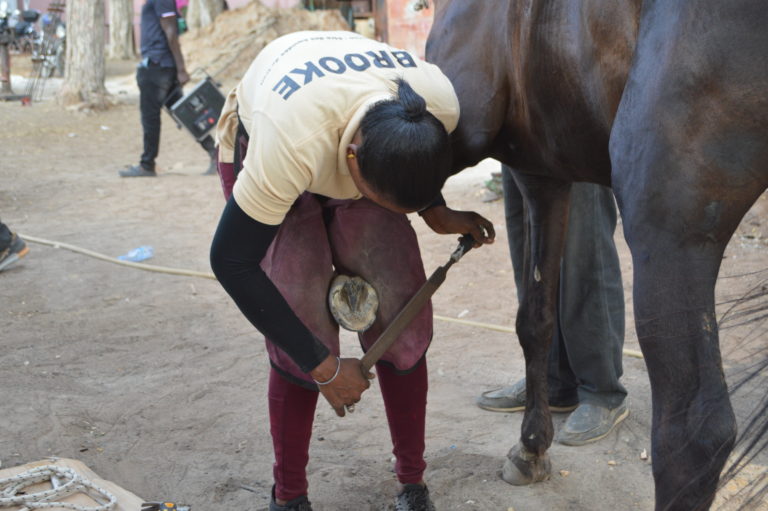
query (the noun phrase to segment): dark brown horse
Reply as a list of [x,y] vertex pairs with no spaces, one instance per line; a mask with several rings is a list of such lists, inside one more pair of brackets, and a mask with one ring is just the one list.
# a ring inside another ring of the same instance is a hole
[[549,477],[548,450],[554,433],[547,403],[546,360],[553,327],[553,313],[571,182],[586,181],[612,186],[620,208],[625,236],[633,257],[635,323],[651,381],[653,404],[652,450],[657,510],[705,510],[711,505],[721,471],[734,444],[736,424],[722,370],[713,292],[724,249],[741,218],[768,185],[768,7],[762,0],[436,0],[434,24],[427,43],[427,60],[438,64],[455,84],[462,112],[455,138],[456,172],[490,156],[512,167],[528,206],[529,240],[517,333],[525,355],[528,400],[519,444],[510,451],[502,474],[509,483],[525,484]]

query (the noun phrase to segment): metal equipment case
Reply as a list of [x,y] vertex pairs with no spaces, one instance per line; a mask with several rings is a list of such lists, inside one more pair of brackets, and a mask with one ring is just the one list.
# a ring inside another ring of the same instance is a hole
[[201,141],[206,138],[215,126],[220,115],[225,99],[215,83],[210,76],[201,81],[187,94],[168,107],[169,113],[179,125],[184,127],[194,136],[197,141]]

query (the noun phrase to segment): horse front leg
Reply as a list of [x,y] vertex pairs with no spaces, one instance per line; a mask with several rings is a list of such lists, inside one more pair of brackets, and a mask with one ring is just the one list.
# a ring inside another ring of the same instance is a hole
[[525,485],[549,479],[551,465],[547,451],[553,440],[553,426],[548,400],[547,377],[547,360],[554,329],[556,300],[559,284],[559,272],[566,230],[571,183],[538,176],[523,175],[515,172],[515,179],[525,200],[526,214],[526,246],[524,260],[523,288],[520,292],[520,303],[517,316],[516,329],[526,362],[526,404],[519,443],[510,450],[502,470],[502,478],[512,485]]

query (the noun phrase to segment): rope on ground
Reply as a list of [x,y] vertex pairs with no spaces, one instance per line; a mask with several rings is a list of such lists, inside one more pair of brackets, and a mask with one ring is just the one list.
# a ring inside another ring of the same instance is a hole
[[[120,260],[116,258],[104,255],[90,250],[60,242],[52,241],[34,237],[19,232],[20,237],[27,241],[51,246],[55,248],[62,248],[106,261],[143,270],[164,273],[205,278],[216,280],[216,277],[211,273],[192,271],[151,265]],[[495,331],[507,333],[516,333],[515,328],[505,326],[434,315],[433,317],[438,320],[482,328]],[[643,359],[642,353],[636,350],[624,349],[623,354],[630,357]]]
[[148,271],[178,275],[205,278],[216,280],[216,277],[212,273],[187,270],[158,266],[122,260],[95,252],[87,249],[64,243],[38,238],[19,233],[18,236],[27,241],[50,246],[57,248],[61,248],[109,262]]
[[[433,317],[438,320],[471,326],[506,333],[516,333],[515,327],[508,327],[500,325],[485,323],[442,316],[434,314]],[[629,357],[642,359],[643,357],[642,353],[639,350],[623,349],[623,354]]]
[[[117,503],[117,498],[109,492],[86,479],[70,468],[52,465],[45,465],[30,469],[15,476],[0,479],[0,507],[22,506],[20,511],[28,511],[32,509],[57,508],[71,509],[77,511],[110,511],[114,509]],[[77,493],[83,493],[98,503],[94,506],[87,506],[57,501]],[[48,481],[52,484],[52,489],[31,493],[24,493],[25,489],[30,486]]]
[[515,327],[507,327],[505,326],[467,320],[442,316],[434,314],[433,317],[438,320],[460,324],[468,326],[472,326],[505,333],[516,333]]

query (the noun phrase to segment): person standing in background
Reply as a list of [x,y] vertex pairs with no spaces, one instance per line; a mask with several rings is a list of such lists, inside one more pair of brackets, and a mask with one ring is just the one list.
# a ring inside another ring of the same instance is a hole
[[[180,46],[178,21],[179,17],[175,0],[147,0],[142,7],[140,31],[141,36],[141,61],[137,69],[137,81],[140,93],[140,110],[143,133],[143,151],[138,164],[119,171],[120,177],[156,177],[155,161],[159,152],[161,124],[161,111],[164,105],[171,105],[182,97],[181,87],[190,80]],[[215,150],[213,138],[209,137],[200,143],[209,155],[210,163],[206,174],[215,173]]]

